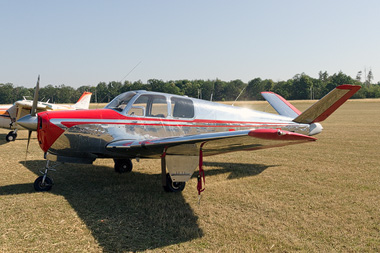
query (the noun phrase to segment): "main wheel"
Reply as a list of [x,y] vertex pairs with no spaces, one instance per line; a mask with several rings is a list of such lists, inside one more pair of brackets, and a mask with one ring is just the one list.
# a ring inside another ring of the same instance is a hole
[[51,190],[51,189],[53,185],[53,181],[49,177],[45,177],[45,181],[46,182],[42,183],[43,179],[43,176],[40,176],[35,180],[34,185],[35,190],[39,192],[43,191],[47,191]]
[[166,176],[166,186],[164,186],[164,190],[167,192],[180,192],[184,190],[186,183],[187,182],[173,182],[171,178],[169,173],[167,173]]
[[17,134],[12,131],[8,133],[6,137],[6,141],[8,141],[6,142],[15,141],[17,137]]
[[132,161],[129,159],[114,159],[115,164],[114,167],[115,171],[121,174],[122,173],[131,172],[133,167]]

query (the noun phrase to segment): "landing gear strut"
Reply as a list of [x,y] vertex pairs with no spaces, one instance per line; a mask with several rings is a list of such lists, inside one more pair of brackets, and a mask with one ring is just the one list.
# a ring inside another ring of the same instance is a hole
[[14,141],[16,140],[17,136],[17,132],[16,130],[14,131],[10,131],[6,136],[6,140],[7,142]]
[[56,170],[50,167],[49,166],[49,160],[47,160],[47,163],[44,171],[39,171],[44,175],[37,178],[34,183],[34,189],[38,192],[46,191],[50,191],[52,187],[54,184],[53,180],[47,176],[49,170],[50,171],[54,171]]

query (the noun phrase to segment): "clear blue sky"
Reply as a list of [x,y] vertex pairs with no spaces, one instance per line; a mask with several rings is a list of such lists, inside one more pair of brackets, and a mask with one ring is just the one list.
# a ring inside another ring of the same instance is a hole
[[358,71],[371,68],[376,82],[380,80],[380,1],[331,0],[309,1],[304,0],[294,1],[248,1],[199,0],[185,1],[148,0],[136,1],[118,1],[80,0],[76,1],[18,0],[0,0],[0,83],[12,83],[16,86],[34,87],[38,74],[41,74],[41,86],[65,84],[69,86],[96,85],[100,82],[119,81],[137,64],[142,63],[125,79],[132,81],[140,80],[145,81],[152,78],[167,80],[190,79],[220,79],[226,81],[240,79],[246,82],[257,77],[276,81],[291,79],[295,74],[304,73],[317,78],[320,70],[333,74],[342,71],[354,78]]

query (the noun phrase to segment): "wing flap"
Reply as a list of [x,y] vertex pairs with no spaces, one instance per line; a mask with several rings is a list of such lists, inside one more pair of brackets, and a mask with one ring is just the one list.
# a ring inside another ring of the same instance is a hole
[[[179,147],[189,144],[197,144],[197,151],[203,143],[202,151],[204,155],[213,155],[230,152],[261,149],[295,144],[317,140],[313,137],[277,129],[255,129],[253,130],[247,130],[211,133],[195,135],[156,139],[140,141],[126,140],[122,140],[109,143],[106,147],[107,151],[116,152],[122,154],[148,154],[152,157],[156,157],[161,155],[166,148],[178,146],[178,149],[170,149],[175,150],[177,155],[197,155],[194,150],[190,151],[186,151],[186,149],[182,149]],[[182,154],[178,154],[179,150],[185,150],[180,152]]]

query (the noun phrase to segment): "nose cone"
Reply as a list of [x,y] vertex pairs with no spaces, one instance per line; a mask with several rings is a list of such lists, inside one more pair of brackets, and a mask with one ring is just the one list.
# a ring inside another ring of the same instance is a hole
[[18,124],[26,129],[30,131],[35,131],[37,130],[37,126],[38,122],[37,116],[31,116],[30,114],[23,117],[18,120],[17,119],[17,124]]

